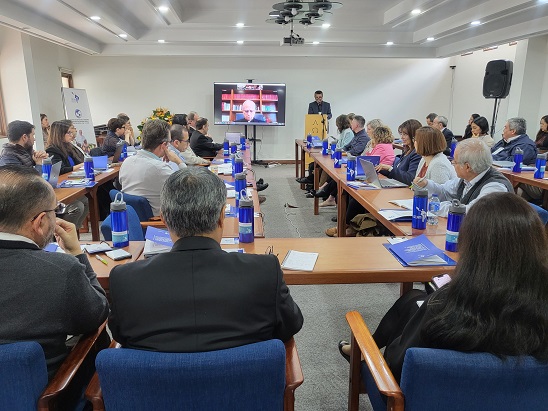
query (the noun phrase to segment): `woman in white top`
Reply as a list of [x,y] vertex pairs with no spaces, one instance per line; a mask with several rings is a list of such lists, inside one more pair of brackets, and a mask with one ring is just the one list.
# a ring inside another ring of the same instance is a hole
[[336,147],[341,149],[351,142],[354,137],[354,134],[352,130],[350,125],[350,121],[347,115],[343,114],[336,117],[336,124],[338,132],[338,139]]
[[489,125],[488,120],[482,116],[477,118],[472,122],[471,126],[472,134],[472,138],[477,138],[485,142],[488,147],[492,147],[494,144],[494,140],[489,134]]
[[418,154],[422,156],[417,169],[416,177],[428,179],[440,184],[457,177],[454,167],[443,153],[447,146],[445,138],[441,131],[429,126],[418,128],[415,134],[415,149]]

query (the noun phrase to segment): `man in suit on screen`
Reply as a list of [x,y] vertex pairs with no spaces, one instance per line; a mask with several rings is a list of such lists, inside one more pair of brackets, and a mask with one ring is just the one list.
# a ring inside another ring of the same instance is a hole
[[315,101],[310,103],[308,110],[308,114],[323,114],[327,115],[328,120],[332,118],[330,103],[323,101],[323,93],[321,90],[317,90],[314,95]]
[[242,114],[237,114],[235,122],[247,122],[249,123],[253,122],[258,123],[265,123],[266,121],[262,114],[256,114],[256,103],[251,100],[246,100],[242,105]]

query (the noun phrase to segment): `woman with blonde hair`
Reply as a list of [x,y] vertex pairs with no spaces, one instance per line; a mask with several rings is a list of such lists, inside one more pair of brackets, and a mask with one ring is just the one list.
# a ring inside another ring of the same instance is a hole
[[395,155],[392,143],[394,140],[393,135],[389,127],[385,126],[380,126],[374,129],[372,136],[370,135],[371,138],[370,143],[371,143],[369,152],[366,147],[366,150],[363,155],[374,156],[380,156],[379,164],[385,164],[391,166],[393,165],[395,159]]

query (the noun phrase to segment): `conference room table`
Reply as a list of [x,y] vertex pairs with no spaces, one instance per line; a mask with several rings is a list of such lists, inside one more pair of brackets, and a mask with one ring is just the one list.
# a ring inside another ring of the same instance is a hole
[[[430,280],[432,276],[454,271],[454,266],[438,266],[404,267],[396,259],[383,245],[389,242],[387,237],[360,237],[358,238],[256,238],[254,243],[230,245],[221,245],[222,249],[241,248],[247,253],[265,254],[270,251],[276,254],[281,264],[289,250],[318,253],[318,258],[312,271],[296,271],[283,269],[285,281],[290,285],[351,284],[374,283],[401,283],[401,292],[411,289],[413,282],[425,282]],[[132,259],[117,261],[110,260],[103,252],[98,254],[109,264],[105,264],[90,255],[90,262],[96,273],[100,283],[105,290],[109,289],[109,273],[115,266],[139,259],[143,259],[142,252],[145,242],[130,242],[130,246],[124,249],[132,254]],[[429,236],[430,240],[440,249],[445,249],[445,237],[437,236]],[[445,252],[451,259],[458,260],[458,253]]]
[[508,178],[515,190],[517,190],[519,184],[521,183],[537,187],[543,190],[543,200],[542,204],[543,208],[548,209],[548,174],[545,174],[545,178],[539,179],[534,178],[534,171],[523,171],[519,173],[513,172],[512,169],[495,167],[498,170]]
[[[85,195],[88,199],[89,204],[90,222],[92,237],[93,241],[100,241],[100,229],[99,231],[100,221],[98,199],[97,192],[99,187],[104,184],[115,179],[119,174],[120,165],[116,165],[109,169],[110,171],[101,173],[95,176],[96,184],[90,188],[81,187],[61,188],[55,188],[54,190],[56,195],[57,201],[68,204]],[[70,172],[59,176],[58,185],[69,178]],[[78,171],[83,170],[83,166],[82,168]]]

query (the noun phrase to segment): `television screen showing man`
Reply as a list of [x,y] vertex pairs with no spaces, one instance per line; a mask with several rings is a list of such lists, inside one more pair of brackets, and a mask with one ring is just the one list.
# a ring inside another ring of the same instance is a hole
[[242,113],[238,113],[236,116],[235,122],[260,123],[264,123],[267,121],[262,113],[257,114],[257,108],[255,102],[251,100],[246,100],[242,105]]

